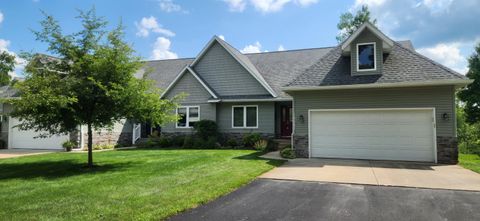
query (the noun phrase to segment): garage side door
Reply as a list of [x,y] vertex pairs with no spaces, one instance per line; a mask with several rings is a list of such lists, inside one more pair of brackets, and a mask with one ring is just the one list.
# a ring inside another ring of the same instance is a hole
[[24,131],[12,126],[18,125],[20,122],[14,118],[10,118],[9,125],[9,148],[24,149],[63,149],[62,143],[70,138],[66,135],[55,136],[44,138],[33,138],[41,134],[31,130]]
[[311,111],[310,116],[310,125],[311,157],[342,158],[416,161],[420,161],[435,162],[434,148],[433,110],[427,109],[417,110],[395,109],[393,110],[357,110],[335,111]]

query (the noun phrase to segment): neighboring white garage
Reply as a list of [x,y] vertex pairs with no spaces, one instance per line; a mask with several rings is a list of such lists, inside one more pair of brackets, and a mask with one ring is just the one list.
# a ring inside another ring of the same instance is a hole
[[436,162],[435,125],[434,112],[434,108],[423,108],[421,109],[358,109],[336,110],[309,110],[309,139],[311,157],[340,158],[387,160],[416,161]]
[[39,133],[31,130],[24,131],[19,129],[13,126],[20,124],[18,120],[14,118],[9,118],[9,128],[8,147],[18,149],[63,149],[62,143],[68,140],[70,136],[66,135],[55,136],[44,138],[33,138],[39,135]]

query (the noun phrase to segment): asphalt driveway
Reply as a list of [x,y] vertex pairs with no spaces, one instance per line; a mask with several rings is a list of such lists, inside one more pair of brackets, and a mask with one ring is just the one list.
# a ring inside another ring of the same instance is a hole
[[214,221],[235,220],[300,220],[304,221],[313,220],[456,220],[477,220],[480,215],[480,192],[425,189],[363,185],[355,185],[300,181],[294,181],[259,179],[250,184],[214,201],[173,217],[169,220],[210,220]]
[[446,165],[424,163],[385,161],[327,159],[311,158],[313,159],[294,159],[260,176],[262,178],[289,180],[313,181],[343,183],[376,185],[442,189],[480,191],[480,174],[474,172],[457,165]]

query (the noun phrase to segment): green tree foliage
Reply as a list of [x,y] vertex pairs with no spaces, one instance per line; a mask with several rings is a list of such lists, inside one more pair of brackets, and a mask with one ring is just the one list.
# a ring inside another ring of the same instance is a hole
[[15,64],[16,64],[15,60],[15,56],[10,54],[6,51],[2,51],[1,53],[0,51],[0,86],[4,86],[9,84],[11,78],[9,74],[8,73],[13,71],[15,68]]
[[460,153],[472,154],[472,153],[480,155],[480,123],[476,123],[472,124],[467,123],[466,113],[464,112],[464,108],[461,104],[457,104],[456,108],[457,126],[457,133],[459,149]]
[[144,78],[139,79],[134,77],[134,73],[141,67],[142,63],[139,57],[134,55],[134,51],[123,39],[123,29],[121,25],[110,31],[106,30],[107,22],[96,16],[95,9],[84,12],[80,11],[78,16],[84,29],[76,33],[66,35],[62,33],[62,29],[54,18],[44,13],[45,19],[40,22],[42,29],[34,32],[37,40],[48,45],[48,49],[55,57],[43,55],[29,56],[24,56],[29,62],[26,68],[26,76],[25,81],[15,84],[21,93],[21,99],[9,100],[13,105],[14,109],[11,115],[23,120],[18,128],[46,131],[45,136],[76,131],[79,125],[86,125],[88,129],[88,163],[89,167],[93,166],[92,151],[92,129],[112,127],[114,123],[122,119],[133,119],[139,122],[149,122],[159,125],[176,120],[173,110],[177,107],[176,98],[170,99],[160,99],[161,90],[154,86],[153,82]]
[[351,34],[357,30],[362,24],[368,21],[375,25],[376,25],[376,19],[372,20],[370,16],[370,12],[367,5],[363,5],[360,10],[357,11],[355,15],[354,15],[350,12],[343,13],[340,17],[340,21],[337,25],[337,27],[340,31],[336,38],[338,42],[341,42],[348,38]]
[[469,65],[469,72],[465,75],[469,78],[474,80],[473,83],[469,84],[465,89],[459,92],[458,96],[465,104],[465,111],[467,123],[471,124],[480,122],[480,42],[476,47],[473,55],[469,57],[468,61]]

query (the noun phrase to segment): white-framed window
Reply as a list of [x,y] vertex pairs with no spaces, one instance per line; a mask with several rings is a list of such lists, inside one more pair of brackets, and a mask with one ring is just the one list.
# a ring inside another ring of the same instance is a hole
[[235,105],[233,106],[232,107],[232,128],[258,128],[258,105]]
[[368,43],[361,43],[357,44],[357,71],[372,71],[376,70],[376,56],[377,58],[376,51],[376,43],[374,42],[370,42]]
[[196,122],[200,121],[200,107],[198,106],[182,106],[177,108],[176,113],[179,117],[179,118],[176,124],[176,128],[192,128]]

